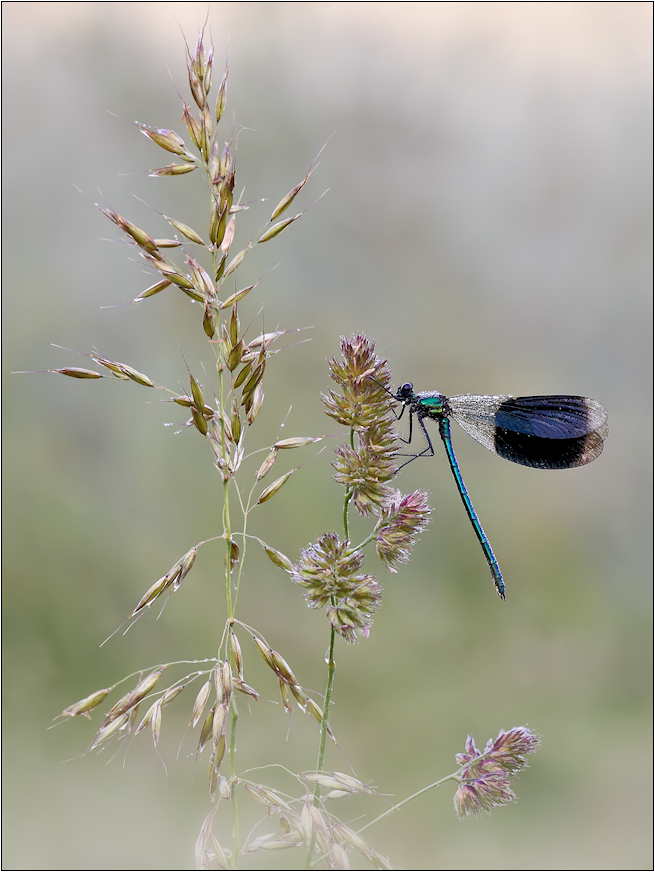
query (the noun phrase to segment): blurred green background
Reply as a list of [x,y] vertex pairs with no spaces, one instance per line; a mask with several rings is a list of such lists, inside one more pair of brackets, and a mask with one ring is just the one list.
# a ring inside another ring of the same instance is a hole
[[[285,435],[338,434],[339,427],[322,415],[319,395],[329,387],[325,359],[338,353],[339,336],[363,330],[392,365],[395,382],[453,393],[567,393],[594,396],[610,409],[610,434],[602,458],[584,469],[547,474],[500,461],[455,427],[455,446],[467,485],[505,574],[509,599],[499,602],[443,455],[408,466],[397,481],[402,490],[428,489],[435,513],[408,566],[395,576],[369,562],[386,589],[370,638],[351,648],[339,643],[330,767],[350,771],[398,800],[451,771],[468,732],[481,744],[501,729],[525,724],[543,736],[542,748],[516,786],[521,801],[479,821],[456,821],[450,785],[423,796],[367,835],[375,847],[409,869],[648,869],[651,860],[651,344],[651,3],[3,3],[4,189],[4,869],[192,869],[194,841],[207,810],[205,762],[195,768],[190,739],[175,760],[195,691],[165,710],[160,760],[144,734],[127,754],[78,757],[94,730],[83,718],[48,731],[52,718],[68,704],[140,667],[214,654],[224,618],[220,549],[209,545],[157,623],[154,609],[130,632],[99,648],[148,587],[194,543],[220,532],[220,484],[204,442],[191,429],[175,435],[184,415],[132,383],[75,381],[52,375],[10,373],[86,363],[53,343],[122,360],[173,388],[187,384],[182,352],[197,376],[209,363],[196,308],[180,293],[161,294],[138,307],[118,307],[152,282],[109,222],[90,203],[100,198],[156,236],[171,235],[167,225],[135,196],[206,233],[206,197],[199,178],[151,179],[143,171],[170,160],[124,119],[175,128],[187,92],[182,31],[192,45],[209,6],[218,80],[228,40],[230,71],[225,138],[238,131],[236,190],[259,203],[240,222],[234,252],[266,221],[273,204],[303,176],[315,155],[334,132],[300,204],[330,192],[279,239],[260,247],[239,272],[239,288],[279,263],[240,308],[242,323],[268,329],[312,326],[311,341],[270,359],[264,405],[249,447],[269,446],[291,404]],[[327,625],[279,571],[252,547],[238,613],[286,657],[305,687],[323,690]],[[342,493],[330,477],[335,440],[251,520],[250,531],[293,557],[321,532],[339,528]],[[315,763],[316,733],[308,719],[263,701],[241,710],[240,767],[277,761],[300,771]],[[278,694],[269,672],[243,633],[247,680],[271,700]],[[333,807],[346,821],[385,809],[385,799],[342,800]],[[287,868],[301,864],[301,855],[249,855],[244,868]],[[271,771],[252,776],[291,789],[293,784]],[[242,833],[261,814],[244,801]],[[280,463],[280,472],[311,456],[307,448]]]

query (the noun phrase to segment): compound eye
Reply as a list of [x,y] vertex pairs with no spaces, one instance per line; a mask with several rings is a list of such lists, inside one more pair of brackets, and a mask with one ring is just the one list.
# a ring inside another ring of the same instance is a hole
[[407,395],[411,394],[413,391],[413,385],[410,383],[404,383],[401,387],[400,389],[400,393]]

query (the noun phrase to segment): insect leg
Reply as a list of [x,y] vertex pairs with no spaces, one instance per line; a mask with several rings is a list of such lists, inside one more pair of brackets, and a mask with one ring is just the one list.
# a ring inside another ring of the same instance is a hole
[[399,437],[406,444],[411,444],[412,440],[412,427],[414,414],[416,414],[421,427],[428,443],[426,448],[419,453],[409,455],[403,454],[397,454],[398,457],[406,456],[410,458],[397,469],[399,470],[418,457],[427,456],[434,456],[434,448],[420,412],[414,413],[410,406],[409,417],[410,422],[409,431],[409,438],[405,440]]

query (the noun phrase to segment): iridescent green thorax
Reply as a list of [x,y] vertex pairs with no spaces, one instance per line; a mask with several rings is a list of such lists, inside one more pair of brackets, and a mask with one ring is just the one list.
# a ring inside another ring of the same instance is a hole
[[417,413],[424,413],[430,417],[436,417],[449,416],[450,410],[446,396],[436,392],[421,392],[416,395],[415,406]]

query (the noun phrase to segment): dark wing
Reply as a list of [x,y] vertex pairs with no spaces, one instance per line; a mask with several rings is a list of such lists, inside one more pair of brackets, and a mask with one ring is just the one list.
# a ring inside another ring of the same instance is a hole
[[565,396],[496,397],[457,396],[448,400],[452,416],[470,435],[490,450],[502,457],[516,463],[534,468],[555,469],[576,467],[590,462],[601,454],[604,440],[608,436],[607,411],[603,405],[590,398]]

